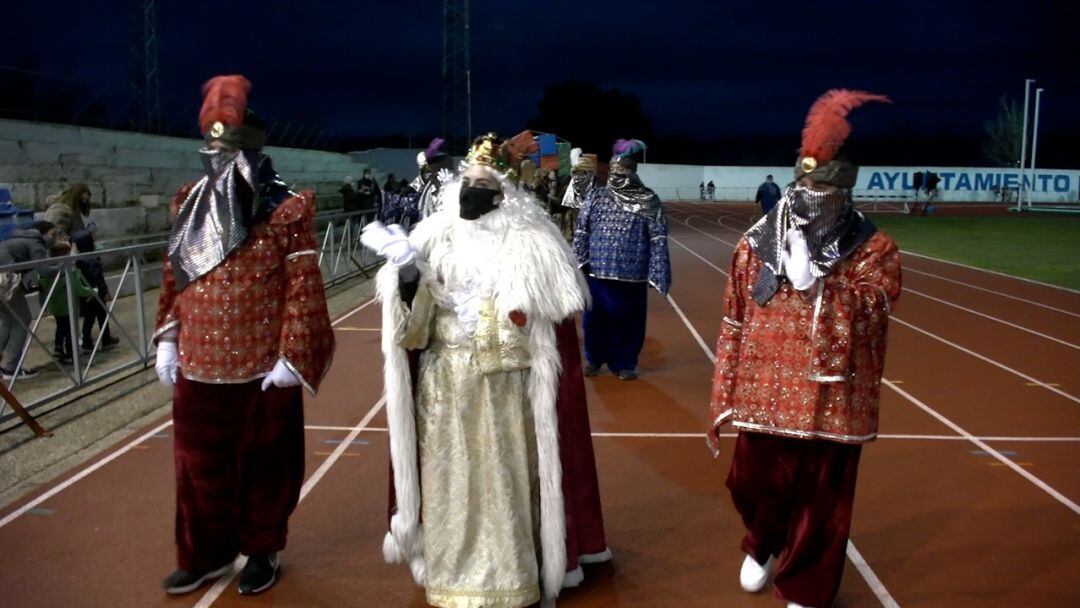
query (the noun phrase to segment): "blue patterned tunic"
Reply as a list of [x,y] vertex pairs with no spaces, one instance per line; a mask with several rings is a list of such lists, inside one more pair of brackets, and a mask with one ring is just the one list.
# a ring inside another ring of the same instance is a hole
[[597,187],[583,201],[574,236],[574,248],[582,268],[587,267],[587,274],[596,278],[632,282],[647,282],[660,293],[666,295],[672,282],[667,239],[667,228],[662,206],[654,219],[629,211],[617,203],[607,187]]

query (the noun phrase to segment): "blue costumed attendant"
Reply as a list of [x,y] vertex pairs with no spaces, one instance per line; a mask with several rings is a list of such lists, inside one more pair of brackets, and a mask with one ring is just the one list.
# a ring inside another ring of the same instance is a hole
[[665,215],[658,196],[643,184],[637,173],[636,155],[644,151],[646,145],[640,140],[620,140],[614,145],[607,184],[593,189],[583,201],[574,234],[574,249],[588,282],[592,298],[592,308],[585,313],[583,321],[585,339],[586,375],[595,376],[604,364],[622,380],[636,380],[638,358],[644,343],[647,309],[647,290],[649,285],[665,296],[671,284],[671,275]]

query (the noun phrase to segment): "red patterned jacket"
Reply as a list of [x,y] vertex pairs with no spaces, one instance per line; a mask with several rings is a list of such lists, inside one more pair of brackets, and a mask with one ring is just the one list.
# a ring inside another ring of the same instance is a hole
[[[314,394],[331,363],[335,341],[326,306],[314,232],[315,197],[308,191],[281,202],[267,221],[255,225],[245,243],[218,266],[177,293],[171,262],[165,258],[154,339],[174,328],[178,328],[179,366],[184,378],[207,383],[244,383],[265,376],[282,358],[310,393]],[[171,210],[174,218],[193,185],[183,186],[173,199]]]
[[729,422],[739,430],[810,439],[816,438],[847,443],[863,443],[876,439],[881,378],[883,374],[888,318],[901,292],[901,268],[899,251],[890,236],[878,231],[806,294],[798,292],[786,280],[766,306],[758,306],[750,296],[762,264],[744,238],[737,245],[724,298],[724,317],[719,337],[710,411],[709,446],[717,453],[719,427]]

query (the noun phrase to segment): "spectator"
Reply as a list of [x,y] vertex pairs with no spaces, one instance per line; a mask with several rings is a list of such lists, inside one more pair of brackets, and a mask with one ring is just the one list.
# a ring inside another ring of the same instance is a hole
[[755,202],[759,204],[763,215],[768,214],[770,210],[774,207],[781,197],[781,192],[778,186],[773,180],[773,175],[767,175],[765,182],[760,185],[757,191]]
[[346,176],[341,187],[337,190],[342,196],[342,208],[344,212],[349,212],[357,210],[356,201],[356,192],[352,185],[352,176]]
[[715,201],[715,186],[714,181],[710,180],[707,185],[707,193],[709,201]]
[[[30,321],[30,312],[26,299],[26,293],[38,289],[38,274],[31,269],[17,272],[4,272],[0,277],[1,291],[4,302],[0,304],[0,350],[2,354],[0,361],[0,371],[6,381],[16,377],[22,379],[37,376],[36,370],[24,367],[15,374],[27,338]],[[56,240],[57,228],[49,221],[36,221],[30,228],[13,231],[11,237],[0,243],[0,265],[21,263],[47,258],[49,248]]]
[[393,173],[390,173],[384,183],[383,188],[384,191],[398,191],[398,181]]
[[[93,325],[97,323],[101,333],[101,349],[108,349],[117,345],[119,340],[111,335],[108,323],[108,313],[104,305],[110,297],[109,288],[106,280],[102,263],[100,257],[76,261],[77,267],[96,296],[92,295],[81,302],[80,311],[82,318],[82,352],[87,355],[92,351],[94,342],[92,335]],[[72,234],[72,242],[80,253],[95,252],[96,246],[92,233],[88,229]]]
[[[54,358],[61,363],[70,363],[73,359],[72,339],[70,313],[67,295],[67,286],[65,274],[62,268],[56,271],[50,282],[48,301],[45,306],[48,312],[54,316],[56,323],[56,330],[54,336]],[[93,293],[82,274],[77,268],[73,268],[71,274],[73,281],[72,286],[75,298],[79,300],[90,297]],[[60,257],[72,254],[75,250],[70,243],[63,241],[57,241],[49,249],[49,257]]]
[[370,169],[364,169],[362,178],[357,185],[357,196],[358,210],[364,210],[375,209],[377,212],[381,206],[381,192],[378,185],[372,178]]
[[699,186],[699,192],[700,200],[702,201],[706,200],[706,188],[705,183],[706,182],[702,181]]
[[54,224],[58,228],[57,236],[58,240],[69,240],[69,236],[86,228],[83,217],[88,216],[91,210],[91,193],[88,187],[82,183],[75,183],[62,193],[57,201],[49,205],[43,219]]

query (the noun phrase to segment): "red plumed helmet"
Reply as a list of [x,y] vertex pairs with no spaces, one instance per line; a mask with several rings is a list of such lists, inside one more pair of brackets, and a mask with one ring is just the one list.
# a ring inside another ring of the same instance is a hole
[[242,75],[224,75],[213,77],[204,84],[202,88],[204,99],[199,118],[201,133],[205,135],[215,123],[219,122],[228,127],[238,127],[242,125],[247,107],[247,97],[251,87],[251,82]]
[[830,163],[851,132],[851,126],[846,118],[850,111],[870,101],[892,102],[887,96],[860,91],[841,89],[834,89],[825,93],[814,103],[809,111],[803,131],[800,157],[812,157],[818,166]]

